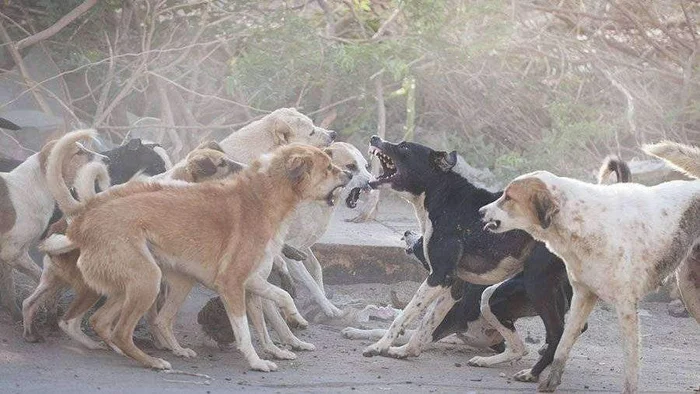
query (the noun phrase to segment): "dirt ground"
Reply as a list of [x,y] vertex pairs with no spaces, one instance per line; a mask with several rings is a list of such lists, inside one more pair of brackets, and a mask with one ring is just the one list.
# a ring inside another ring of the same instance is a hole
[[[277,362],[279,371],[271,373],[250,372],[237,350],[222,351],[202,333],[196,322],[196,313],[212,292],[199,289],[192,294],[179,318],[176,331],[182,342],[199,353],[195,359],[180,359],[167,352],[146,347],[148,352],[170,361],[176,370],[209,375],[211,379],[179,374],[167,374],[142,368],[131,360],[112,352],[85,350],[58,332],[48,335],[45,343],[29,344],[23,342],[20,325],[10,322],[4,313],[0,317],[0,393],[23,392],[155,392],[159,391],[212,393],[230,391],[275,393],[282,392],[492,392],[535,392],[536,385],[511,381],[512,374],[533,364],[543,337],[543,328],[538,318],[524,319],[516,324],[530,348],[530,354],[519,362],[492,368],[474,368],[466,365],[470,357],[481,353],[463,346],[439,344],[424,352],[420,357],[409,360],[363,357],[361,351],[369,342],[341,338],[340,331],[346,324],[316,323],[297,333],[301,338],[316,345],[316,352],[297,352],[298,360]],[[663,303],[644,303],[641,312],[643,359],[641,365],[640,386],[646,392],[689,392],[700,389],[700,327],[693,319],[669,317]],[[614,312],[600,304],[589,319],[589,329],[574,347],[559,392],[615,392],[620,390],[622,367],[622,352]],[[368,284],[329,287],[334,303],[347,308],[372,303],[388,303],[390,290],[396,290],[401,300],[408,300],[417,283],[406,282],[392,285]],[[376,327],[388,326],[388,322],[372,321],[370,325]]]

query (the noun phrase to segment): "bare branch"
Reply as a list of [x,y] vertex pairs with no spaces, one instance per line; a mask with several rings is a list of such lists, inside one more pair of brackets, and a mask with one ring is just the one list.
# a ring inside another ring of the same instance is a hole
[[66,26],[82,15],[97,4],[97,0],[85,0],[83,3],[61,18],[51,26],[40,32],[25,38],[16,43],[16,49],[20,50],[35,44],[56,34]]

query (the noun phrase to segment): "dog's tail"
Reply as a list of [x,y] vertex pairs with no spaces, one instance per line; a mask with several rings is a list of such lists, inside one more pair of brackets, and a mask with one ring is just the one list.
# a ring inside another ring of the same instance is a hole
[[66,235],[62,234],[53,234],[48,237],[39,244],[39,250],[47,254],[52,255],[59,255],[67,253],[73,251],[79,247],[71,241]]
[[[73,131],[65,135],[56,142],[48,157],[46,165],[46,175],[48,187],[64,214],[69,215],[73,213],[82,206],[81,202],[74,198],[64,180],[62,170],[64,162],[73,150],[74,145],[80,141],[91,139],[96,137],[96,131],[91,129]],[[78,175],[83,175],[83,179],[96,174],[95,169],[80,170]],[[89,188],[83,186],[89,182],[85,179],[81,181],[85,193]],[[94,190],[86,193],[94,194]],[[81,201],[87,201],[84,196]]]
[[663,160],[673,168],[693,178],[700,178],[700,148],[669,141],[662,141],[657,143],[644,145],[642,149],[645,153]]
[[599,171],[598,178],[598,183],[601,184],[605,183],[608,178],[612,173],[616,174],[617,183],[627,183],[631,181],[631,171],[627,163],[616,156],[613,155],[606,157]]
[[78,197],[80,201],[85,202],[91,199],[96,195],[95,184],[96,181],[101,192],[105,190],[110,186],[110,177],[106,166],[99,162],[90,162],[84,166],[78,171],[74,185]]

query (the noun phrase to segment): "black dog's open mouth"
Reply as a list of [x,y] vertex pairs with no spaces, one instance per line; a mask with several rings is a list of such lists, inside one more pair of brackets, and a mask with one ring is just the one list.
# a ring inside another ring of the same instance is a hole
[[393,178],[397,176],[399,172],[395,164],[391,158],[387,155],[382,152],[379,148],[371,146],[369,153],[375,155],[379,160],[381,164],[382,168],[382,172],[375,181],[370,182],[370,187],[375,188],[384,183],[391,182]]

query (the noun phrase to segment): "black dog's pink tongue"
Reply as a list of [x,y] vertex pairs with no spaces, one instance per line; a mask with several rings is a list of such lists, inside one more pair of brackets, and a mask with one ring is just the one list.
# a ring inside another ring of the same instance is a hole
[[345,202],[346,202],[346,206],[352,209],[356,207],[358,199],[359,199],[361,191],[361,188],[357,187],[351,190]]

